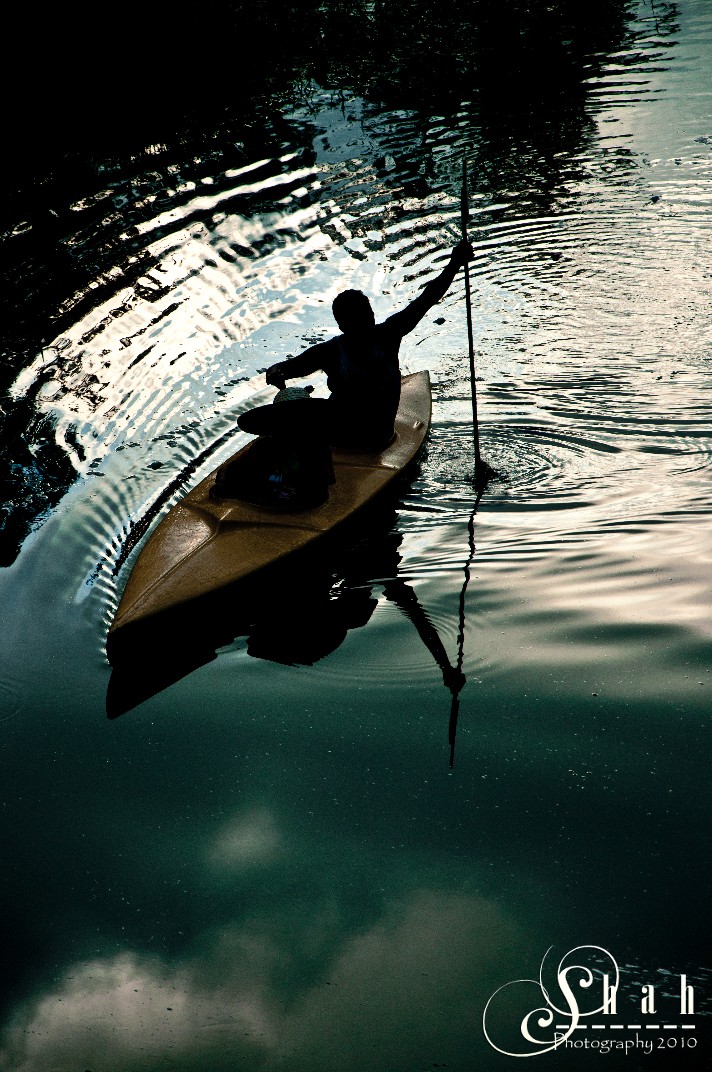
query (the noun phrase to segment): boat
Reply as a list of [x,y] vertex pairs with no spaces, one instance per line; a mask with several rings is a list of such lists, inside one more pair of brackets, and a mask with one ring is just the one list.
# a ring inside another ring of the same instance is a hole
[[[329,536],[307,544],[305,548],[250,577],[164,613],[112,634],[111,667],[106,696],[106,714],[111,720],[133,710],[215,660],[222,649],[239,650],[251,658],[294,667],[312,666],[336,650],[351,632],[367,626],[381,594],[396,601],[406,584],[399,575],[402,533],[398,524],[398,506],[405,482],[416,478],[419,464],[415,459],[403,474]],[[413,620],[414,594],[404,598],[409,619]],[[380,580],[392,578],[387,593]]]
[[[177,611],[183,624],[201,621],[192,610],[205,603],[207,598],[244,581],[253,582],[271,568],[335,530],[383,491],[412,462],[423,443],[430,425],[432,397],[429,373],[420,372],[403,376],[400,403],[390,444],[378,454],[333,449],[334,480],[326,501],[316,507],[287,512],[234,499],[212,497],[211,493],[221,466],[204,479],[168,512],[145,544],[130,573],[107,636],[107,656],[115,666],[126,637],[156,635],[156,627]],[[236,460],[252,447],[250,442],[224,465]]]

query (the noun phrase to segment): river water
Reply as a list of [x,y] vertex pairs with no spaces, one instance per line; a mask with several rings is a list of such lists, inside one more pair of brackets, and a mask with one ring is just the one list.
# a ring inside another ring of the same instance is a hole
[[[535,984],[482,1024],[487,1000],[509,981],[536,978],[577,946],[600,947],[574,955],[621,968],[618,1029],[582,1028],[536,1067],[709,1068],[709,785],[712,341],[712,10],[706,0],[629,4],[606,39],[581,50],[563,92],[492,100],[492,78],[438,110],[417,87],[447,76],[425,65],[393,99],[337,76],[307,81],[253,141],[225,134],[208,145],[159,142],[86,168],[34,218],[18,217],[6,242],[22,242],[57,220],[50,259],[39,242],[16,262],[26,303],[46,287],[42,338],[14,366],[4,402],[8,471],[2,600],[3,1005],[0,1046],[2,1072],[273,1070],[339,1072],[517,1068],[513,1053],[538,1049],[511,1026],[545,1001]],[[434,399],[432,431],[418,467],[377,516],[276,593],[267,619],[189,663],[117,718],[107,719],[106,634],[129,570],[148,532],[176,499],[245,441],[234,418],[265,398],[264,368],[333,333],[329,302],[345,286],[364,289],[380,318],[405,303],[441,268],[459,235],[462,156],[467,160],[474,259],[471,272],[482,453],[503,476],[475,498],[463,275],[402,347],[405,371],[430,370]],[[695,988],[695,1017],[680,1018],[680,974]],[[604,1052],[608,1039],[639,1039],[638,1050]],[[656,986],[654,1017],[641,1008],[642,986]],[[448,664],[467,676],[460,693],[449,692]]]

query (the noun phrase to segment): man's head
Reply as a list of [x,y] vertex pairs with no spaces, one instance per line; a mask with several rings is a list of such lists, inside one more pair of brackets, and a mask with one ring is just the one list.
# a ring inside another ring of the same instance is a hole
[[342,333],[346,335],[357,336],[368,334],[373,328],[375,324],[375,317],[368,297],[362,292],[358,290],[347,290],[338,294],[332,303],[332,310],[337,323]]

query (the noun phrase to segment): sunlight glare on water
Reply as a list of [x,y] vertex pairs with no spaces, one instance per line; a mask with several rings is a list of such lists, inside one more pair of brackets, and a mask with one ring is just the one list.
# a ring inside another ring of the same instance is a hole
[[[144,276],[91,310],[19,375],[13,389],[19,397],[41,376],[39,403],[56,421],[56,435],[81,474],[105,473],[82,528],[98,556],[87,576],[96,578],[116,554],[117,540],[167,508],[188,480],[208,471],[245,439],[233,432],[236,413],[262,399],[260,372],[271,363],[333,333],[329,302],[340,288],[364,288],[380,317],[408,301],[439,268],[459,233],[459,178],[462,156],[470,161],[473,304],[481,434],[486,456],[508,479],[494,485],[480,508],[479,555],[536,557],[565,544],[609,540],[613,529],[658,524],[709,501],[710,425],[704,358],[709,346],[710,273],[705,257],[710,151],[703,119],[676,144],[670,127],[677,114],[674,50],[643,17],[634,46],[609,58],[587,84],[590,124],[573,151],[559,153],[554,177],[534,179],[534,190],[480,182],[476,163],[488,153],[473,105],[464,103],[454,120],[383,108],[315,88],[291,121],[311,134],[311,145],[270,159],[174,182],[134,204],[123,239],[129,257],[142,256],[151,266]],[[472,455],[462,278],[402,350],[405,370],[429,369],[434,379],[435,418],[418,508],[405,529],[431,531],[424,570],[458,572],[458,560],[448,560],[448,526],[459,527],[471,497]],[[710,48],[704,23],[693,47]]]
[[[617,942],[636,980],[653,969],[700,971],[709,886],[707,717],[709,710],[712,463],[710,200],[712,173],[712,18],[704,0],[675,4],[632,3],[614,48],[585,56],[577,90],[541,101],[468,92],[448,110],[309,80],[283,115],[273,149],[246,160],[232,138],[181,160],[161,144],[123,162],[104,161],[99,188],[73,198],[66,255],[97,265],[91,283],[62,300],[61,330],[14,372],[7,410],[25,420],[18,463],[31,474],[49,428],[69,469],[60,503],[33,489],[31,531],[0,578],[9,623],[0,681],[1,725],[14,755],[5,795],[18,870],[8,870],[8,900],[19,937],[7,960],[19,981],[0,1033],[0,1063],[11,1072],[95,1067],[117,1072],[163,1068],[362,1072],[362,1068],[498,1068],[481,1038],[481,1009],[496,987],[529,972],[552,943]],[[501,475],[476,497],[463,273],[401,347],[404,371],[430,370],[434,418],[424,454],[394,503],[333,551],[299,569],[253,632],[224,637],[202,662],[189,663],[121,719],[106,720],[106,634],[130,569],[153,526],[180,496],[245,442],[235,417],[274,396],[263,375],[269,365],[335,333],[330,303],[342,288],[363,289],[380,319],[407,303],[442,267],[459,236],[462,159],[468,168],[475,359],[482,454]]]

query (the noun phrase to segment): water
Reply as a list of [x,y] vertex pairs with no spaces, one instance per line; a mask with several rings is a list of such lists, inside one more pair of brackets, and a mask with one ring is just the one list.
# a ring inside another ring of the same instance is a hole
[[[4,966],[0,1067],[6,1072],[257,1069],[323,1072],[498,1069],[513,1064],[484,1039],[482,1013],[496,989],[583,944],[603,947],[619,964],[625,1023],[641,1023],[641,985],[658,985],[659,1023],[679,1024],[679,973],[696,986],[695,1049],[666,1028],[661,1051],[604,1055],[608,1066],[704,1069],[709,1061],[709,848],[708,729],[710,677],[710,179],[712,172],[712,14],[704,1],[634,4],[587,35],[560,23],[567,59],[543,85],[527,63],[549,36],[522,50],[511,96],[496,95],[497,60],[477,37],[478,76],[470,74],[464,37],[450,83],[433,64],[419,68],[396,40],[393,78],[381,85],[378,63],[309,79],[262,135],[152,144],[142,152],[96,160],[13,224],[17,293],[3,450],[9,465],[2,585],[3,882]],[[464,152],[470,181],[474,327],[483,454],[508,477],[474,496],[463,277],[402,347],[405,370],[429,369],[435,384],[433,430],[417,471],[377,515],[275,598],[302,647],[275,662],[274,635],[226,636],[214,655],[115,720],[106,719],[106,633],[129,569],[149,529],[182,492],[241,445],[235,415],[261,400],[266,366],[332,333],[330,299],[347,285],[365,289],[381,317],[412,297],[442,265],[459,232],[459,183]],[[448,665],[468,678],[458,697],[454,763],[450,766]],[[564,1049],[538,1057],[543,1067],[583,1068],[601,1052]],[[502,1047],[527,1045],[502,1018],[492,1028]]]

